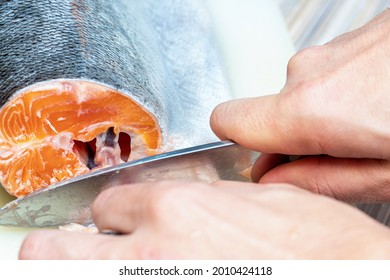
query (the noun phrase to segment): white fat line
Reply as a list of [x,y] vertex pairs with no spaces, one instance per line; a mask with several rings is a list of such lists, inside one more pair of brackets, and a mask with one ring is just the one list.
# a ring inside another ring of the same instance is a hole
[[55,133],[59,134],[57,130],[55,128],[51,123],[51,122],[47,120],[49,119],[45,119],[45,121]]

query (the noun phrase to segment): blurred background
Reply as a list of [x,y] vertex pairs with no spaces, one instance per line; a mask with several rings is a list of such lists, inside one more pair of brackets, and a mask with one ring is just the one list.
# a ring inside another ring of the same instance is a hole
[[366,23],[376,15],[390,6],[390,0],[277,0],[282,14],[284,18],[292,40],[295,47],[298,50],[311,45],[323,44],[341,34],[352,30]]

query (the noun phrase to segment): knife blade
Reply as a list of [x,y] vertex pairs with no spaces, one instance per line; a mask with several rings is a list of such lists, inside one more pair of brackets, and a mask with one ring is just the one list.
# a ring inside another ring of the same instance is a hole
[[91,207],[94,200],[104,189],[125,184],[165,180],[190,180],[211,183],[219,180],[250,181],[242,172],[251,167],[259,154],[229,141],[222,141],[169,152],[98,170],[64,181],[10,202],[0,209],[0,225],[22,227],[56,227],[71,223],[87,225],[92,223],[91,212]]

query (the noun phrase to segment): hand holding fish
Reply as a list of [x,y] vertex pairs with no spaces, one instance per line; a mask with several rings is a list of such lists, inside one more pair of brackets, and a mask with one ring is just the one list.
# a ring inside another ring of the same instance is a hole
[[[242,145],[268,154],[261,157],[253,168],[252,175],[254,180],[261,183],[282,182],[293,184],[306,189],[342,200],[356,202],[377,202],[390,201],[390,190],[388,186],[390,175],[390,128],[389,123],[390,109],[390,40],[388,34],[390,27],[390,11],[386,11],[364,26],[352,32],[345,34],[322,46],[308,48],[296,54],[290,61],[288,66],[287,81],[280,94],[246,100],[239,100],[225,103],[216,108],[211,119],[211,125],[215,133],[222,139],[231,139]],[[279,154],[292,155],[302,155],[299,159],[292,162]]]
[[315,259],[321,258],[330,259],[390,258],[390,242],[388,228],[370,219],[356,209],[325,197],[314,194],[286,184],[275,184],[264,187],[251,183],[221,182],[211,185],[196,183],[174,182],[160,182],[162,183],[128,185],[109,189],[102,193],[94,204],[94,220],[100,230],[112,230],[124,234],[119,236],[55,231],[39,231],[32,234],[25,240],[20,253],[21,259],[210,259],[257,259],[261,258],[276,259],[294,258]]

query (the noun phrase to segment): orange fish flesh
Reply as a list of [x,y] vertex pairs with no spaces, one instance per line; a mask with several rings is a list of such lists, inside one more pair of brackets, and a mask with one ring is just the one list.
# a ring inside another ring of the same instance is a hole
[[39,84],[24,90],[1,108],[0,113],[1,128],[0,133],[0,181],[10,194],[20,197],[60,181],[88,172],[92,169],[112,165],[146,156],[155,154],[161,143],[161,132],[156,118],[133,100],[112,89],[96,83],[81,81],[72,81],[68,80]]

